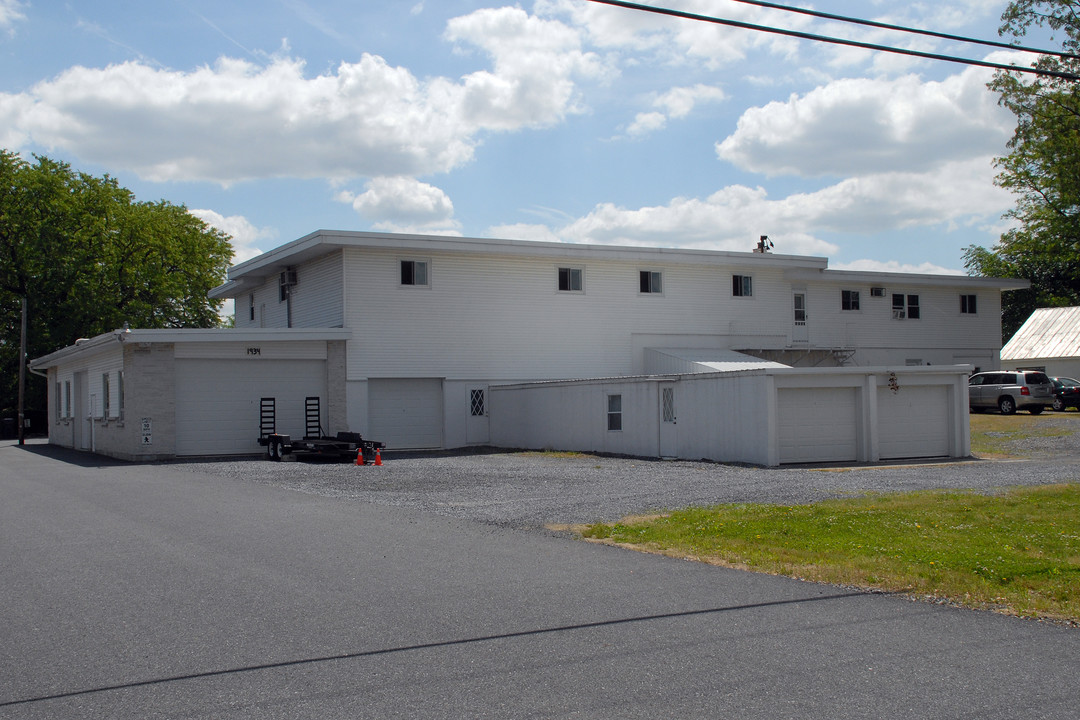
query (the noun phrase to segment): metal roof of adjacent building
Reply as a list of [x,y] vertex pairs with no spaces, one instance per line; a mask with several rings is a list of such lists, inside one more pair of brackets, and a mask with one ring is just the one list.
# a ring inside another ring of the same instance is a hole
[[1002,349],[1001,360],[1018,360],[1042,358],[1080,357],[1080,307],[1037,308]]

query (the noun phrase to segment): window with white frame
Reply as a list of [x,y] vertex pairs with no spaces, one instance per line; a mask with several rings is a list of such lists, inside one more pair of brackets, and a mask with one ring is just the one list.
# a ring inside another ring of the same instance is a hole
[[72,405],[71,382],[70,380],[65,380],[64,385],[64,418],[72,418]]
[[748,297],[752,296],[752,277],[747,275],[732,275],[732,295],[736,297]]
[[124,373],[122,370],[117,372],[117,415],[118,419],[123,420],[125,407],[124,380]]
[[841,304],[842,310],[849,311],[856,311],[860,310],[860,295],[859,291],[845,290],[841,290],[842,300]]
[[249,297],[249,321],[254,322],[256,316],[255,303],[255,294],[250,292]]
[[608,431],[622,431],[622,398],[621,394],[612,394],[607,396],[607,427]]
[[102,376],[102,418],[106,420],[109,418],[110,412],[110,382],[109,373],[105,372]]
[[919,300],[919,296],[912,294],[906,295],[898,293],[894,293],[892,297],[893,319],[919,319],[921,316]]
[[55,384],[55,407],[56,419],[59,420],[63,418],[62,391],[62,385],[58,380]]
[[425,287],[429,286],[429,263],[426,261],[414,260],[400,260],[400,283],[404,286],[412,286]]
[[960,310],[961,314],[976,314],[977,310],[976,295],[972,294],[960,294]]
[[583,269],[578,267],[559,267],[557,271],[557,287],[560,292],[583,292]]
[[470,389],[470,415],[473,417],[481,417],[486,415],[485,394],[484,389]]
[[639,283],[640,293],[645,294],[659,294],[663,292],[663,285],[662,272],[656,271],[643,270],[639,272]]

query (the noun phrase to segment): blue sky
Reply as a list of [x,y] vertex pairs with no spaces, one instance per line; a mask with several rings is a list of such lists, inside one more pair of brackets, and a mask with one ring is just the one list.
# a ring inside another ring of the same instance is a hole
[[[379,230],[490,237],[749,251],[762,233],[771,236],[778,252],[829,256],[831,268],[961,272],[963,247],[995,244],[1014,199],[993,184],[993,157],[1004,154],[1014,121],[985,87],[990,70],[863,51],[674,19],[577,0],[542,0],[514,4],[476,0],[335,1],[297,0],[158,0],[130,3],[0,0],[0,147],[62,159],[87,172],[112,175],[144,200],[168,199],[233,235],[237,262],[318,229]],[[924,2],[821,0],[801,7],[994,40],[1004,0],[928,0]],[[828,22],[722,0],[666,0],[667,8],[941,53],[1008,61],[1009,53]]]

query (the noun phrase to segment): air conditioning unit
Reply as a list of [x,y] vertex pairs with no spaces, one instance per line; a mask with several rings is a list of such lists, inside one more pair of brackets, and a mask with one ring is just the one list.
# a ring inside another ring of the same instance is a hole
[[283,286],[292,286],[297,284],[297,273],[295,269],[288,269],[280,273],[279,284]]
[[880,297],[882,298],[886,296],[886,289],[883,287],[871,287],[870,291],[871,297]]
[[893,319],[905,319],[905,309],[895,308],[893,310]]

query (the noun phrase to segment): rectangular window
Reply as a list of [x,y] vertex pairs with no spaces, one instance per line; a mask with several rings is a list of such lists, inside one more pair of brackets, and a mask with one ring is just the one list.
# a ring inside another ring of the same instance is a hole
[[663,293],[662,277],[662,273],[658,271],[639,271],[640,293]]
[[59,420],[63,417],[63,413],[61,383],[56,381],[55,386],[55,405],[56,419]]
[[254,323],[255,317],[255,296],[253,292],[249,296],[249,320]]
[[485,393],[483,389],[472,389],[470,392],[470,415],[473,417],[481,417],[486,414],[485,399]]
[[748,297],[752,296],[752,280],[751,276],[737,275],[733,275],[732,280],[732,295],[738,297]]
[[102,377],[102,418],[107,420],[110,412],[110,389],[109,374],[105,372]]
[[67,379],[64,383],[64,417],[68,418],[72,418],[71,387],[71,381]]
[[582,292],[583,288],[583,270],[579,268],[560,267],[558,270],[558,290],[562,292]]
[[919,295],[892,294],[893,319],[919,319],[921,316],[919,302]]
[[976,299],[976,295],[972,294],[968,294],[966,295],[960,295],[960,312],[963,314],[976,314],[977,310]]
[[124,375],[123,371],[118,371],[117,376],[117,407],[118,413],[117,417],[122,421],[124,417],[125,405],[124,380]]
[[402,260],[400,264],[401,278],[401,285],[420,286],[429,286],[428,267],[427,261]]
[[622,400],[621,395],[607,395],[607,427],[608,431],[622,431]]
[[842,310],[851,311],[858,311],[860,308],[860,295],[859,291],[842,290]]

